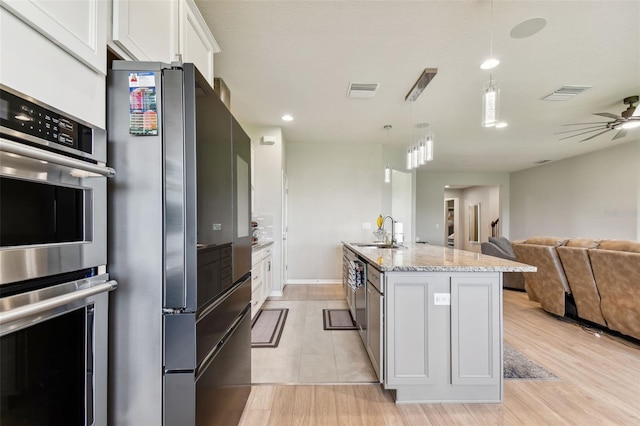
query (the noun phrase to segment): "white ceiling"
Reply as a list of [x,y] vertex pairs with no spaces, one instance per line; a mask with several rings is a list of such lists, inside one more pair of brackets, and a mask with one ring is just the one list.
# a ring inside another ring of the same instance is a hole
[[[480,127],[482,88],[490,76],[478,66],[490,54],[490,4],[489,0],[427,1],[195,1],[223,51],[215,56],[215,75],[223,79],[231,91],[231,110],[243,125],[282,126],[285,140],[290,143],[386,144],[401,147],[408,146],[416,123],[429,122],[435,135],[435,160],[421,169],[439,171],[490,171],[509,172],[531,167],[540,159],[557,160],[640,139],[640,128],[629,131],[626,137],[612,141],[615,130],[579,144],[580,137],[563,140],[556,133],[568,129],[561,124],[605,121],[592,113],[607,112],[619,115],[626,107],[622,98],[640,94],[640,1],[548,1],[493,1],[493,52],[502,62],[492,75],[501,87],[501,119],[510,123],[506,129]],[[547,19],[547,26],[537,34],[520,40],[510,37],[510,30],[518,24],[535,16]],[[425,68],[437,68],[439,72],[415,103],[403,99]],[[542,101],[543,97],[564,85],[586,85],[592,88],[566,102]],[[349,81],[380,83],[376,97],[369,99],[346,98]],[[296,117],[287,124],[280,119],[286,112]],[[388,133],[382,127],[387,124],[394,126]]]

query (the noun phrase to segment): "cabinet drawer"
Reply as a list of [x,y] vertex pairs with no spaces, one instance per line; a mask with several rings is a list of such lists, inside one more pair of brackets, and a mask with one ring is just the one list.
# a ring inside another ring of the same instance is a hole
[[230,267],[232,263],[232,257],[230,256],[221,256],[220,259],[221,268],[223,268]]
[[252,292],[257,290],[262,284],[262,277],[257,275],[252,277]]
[[382,282],[382,274],[378,271],[371,267],[367,268],[367,278],[370,283],[381,293],[384,293],[383,290],[381,282]]

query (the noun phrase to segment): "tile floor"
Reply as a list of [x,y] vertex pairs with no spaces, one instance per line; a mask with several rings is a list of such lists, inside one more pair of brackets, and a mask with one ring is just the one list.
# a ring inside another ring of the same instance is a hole
[[331,383],[371,383],[377,380],[363,344],[357,331],[351,330],[328,331],[323,329],[322,309],[348,309],[345,299],[335,297],[335,289],[313,294],[301,288],[288,297],[267,300],[262,308],[290,308],[278,348],[252,348],[252,380],[253,384],[266,383],[306,384]]

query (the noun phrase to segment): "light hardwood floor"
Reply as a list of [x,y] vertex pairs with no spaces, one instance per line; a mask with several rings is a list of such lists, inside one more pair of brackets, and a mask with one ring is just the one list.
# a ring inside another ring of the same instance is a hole
[[542,311],[537,303],[529,302],[525,293],[504,291],[504,340],[558,376],[560,380],[546,381],[524,380],[505,380],[504,404],[417,404],[395,405],[389,392],[376,385],[257,385],[253,387],[240,424],[244,426],[277,425],[399,425],[550,425],[640,425],[640,347],[630,342],[603,334],[599,337],[571,323],[560,320]]

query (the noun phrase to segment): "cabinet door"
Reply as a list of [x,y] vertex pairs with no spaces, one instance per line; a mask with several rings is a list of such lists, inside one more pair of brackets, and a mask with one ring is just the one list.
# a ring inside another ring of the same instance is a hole
[[499,383],[502,375],[502,332],[500,324],[502,305],[502,294],[499,273],[487,273],[479,275],[452,275],[451,280],[451,377],[452,385],[494,385]]
[[212,87],[214,84],[214,54],[221,50],[193,0],[181,0],[180,5],[180,50],[183,62],[192,62]]
[[391,388],[398,385],[421,385],[432,384],[439,380],[436,374],[443,374],[443,362],[447,364],[446,354],[443,350],[448,344],[449,306],[434,306],[434,293],[449,293],[449,277],[445,274],[436,274],[394,273],[387,276],[385,297],[386,301],[385,334],[386,385]]
[[264,258],[263,263],[264,270],[263,287],[263,298],[262,296],[263,302],[269,296],[272,290],[273,279],[272,262],[272,257],[273,256],[269,255]]
[[370,282],[367,289],[367,349],[372,365],[381,384],[384,380],[381,367],[383,364],[383,331],[382,327],[383,321],[383,297]]
[[[1,7],[9,11],[34,29],[93,70],[106,76],[107,2],[100,0],[72,1],[22,0],[2,0]],[[10,40],[3,40],[4,44]]]
[[126,53],[132,60],[169,62],[175,61],[178,50],[178,2],[163,0],[148,1],[130,0],[113,0],[112,42]]

